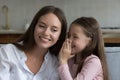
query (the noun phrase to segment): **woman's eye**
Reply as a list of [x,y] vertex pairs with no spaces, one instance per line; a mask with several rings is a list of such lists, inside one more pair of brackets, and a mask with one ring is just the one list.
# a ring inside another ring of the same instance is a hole
[[52,32],[57,32],[59,30],[55,29],[52,29]]
[[43,25],[39,25],[40,28],[47,28]]
[[45,26],[39,25],[39,27],[43,27]]

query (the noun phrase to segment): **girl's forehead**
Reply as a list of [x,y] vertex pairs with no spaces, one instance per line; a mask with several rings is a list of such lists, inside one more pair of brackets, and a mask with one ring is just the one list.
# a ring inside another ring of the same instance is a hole
[[72,24],[69,29],[69,31],[74,31],[74,30],[76,31],[74,32],[83,31],[83,27],[80,25],[76,24]]
[[84,34],[85,36],[86,30],[83,26],[82,26],[78,24],[74,24],[72,25],[71,25],[68,32],[70,33],[68,34]]

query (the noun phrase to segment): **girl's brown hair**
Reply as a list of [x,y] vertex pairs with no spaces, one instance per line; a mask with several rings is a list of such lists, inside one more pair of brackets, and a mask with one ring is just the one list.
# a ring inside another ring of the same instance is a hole
[[[34,17],[30,25],[30,26],[24,35],[15,43],[13,44],[15,45],[20,49],[26,51],[27,51],[33,48],[35,44],[34,35],[34,30],[37,23],[40,17],[50,13],[52,13],[57,16],[60,21],[62,26],[60,27],[62,27],[60,37],[59,35],[59,39],[56,43],[56,45],[55,43],[52,47],[51,46],[49,50],[51,54],[55,55],[56,56],[57,56],[65,39],[67,27],[67,24],[65,16],[62,10],[56,7],[52,6],[46,6],[44,7],[38,11],[36,15]],[[18,42],[22,42],[22,45],[18,43]]]
[[90,43],[79,55],[81,59],[79,63],[77,64],[79,64],[78,67],[76,75],[81,71],[83,64],[85,60],[89,55],[93,54],[99,57],[100,60],[102,65],[104,80],[109,80],[108,75],[108,73],[106,61],[104,50],[104,43],[101,30],[99,25],[96,19],[95,19],[91,17],[82,17],[77,19],[74,21],[73,21],[71,25],[74,24],[80,25],[84,32],[86,36],[91,38],[91,42]]

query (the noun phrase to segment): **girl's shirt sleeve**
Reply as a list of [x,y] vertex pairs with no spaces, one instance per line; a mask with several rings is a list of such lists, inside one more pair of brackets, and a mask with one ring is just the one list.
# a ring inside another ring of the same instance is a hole
[[59,65],[58,72],[60,76],[61,80],[103,80],[102,69],[101,63],[98,57],[94,56],[96,57],[92,56],[90,57],[88,57],[85,61],[83,65],[83,69],[82,67],[80,74],[79,72],[76,77],[73,79],[70,73],[70,71],[68,65],[69,64],[65,64],[60,66]]

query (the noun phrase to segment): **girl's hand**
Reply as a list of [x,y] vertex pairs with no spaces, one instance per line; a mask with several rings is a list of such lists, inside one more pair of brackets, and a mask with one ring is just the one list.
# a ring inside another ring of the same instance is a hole
[[66,38],[65,42],[64,42],[59,54],[59,58],[60,64],[66,64],[68,60],[69,59],[74,56],[72,55],[71,54],[71,40],[67,39]]

